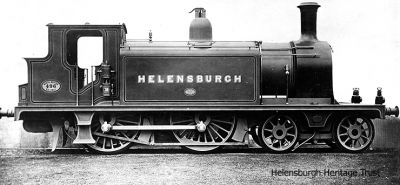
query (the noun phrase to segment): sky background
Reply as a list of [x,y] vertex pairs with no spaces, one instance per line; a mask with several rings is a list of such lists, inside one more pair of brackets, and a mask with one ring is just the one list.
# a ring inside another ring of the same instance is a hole
[[[303,1],[293,0],[179,0],[105,1],[78,0],[62,1],[55,0],[41,1],[14,0],[3,2],[0,7],[1,34],[0,49],[2,59],[0,63],[0,76],[1,82],[0,105],[3,109],[12,108],[18,104],[18,85],[27,83],[27,67],[23,57],[43,57],[47,55],[48,49],[47,27],[45,25],[49,23],[60,24],[83,24],[87,22],[94,24],[113,24],[126,23],[128,31],[127,39],[147,39],[149,30],[153,31],[153,40],[188,40],[189,24],[195,15],[187,13],[195,7],[204,7],[207,11],[207,16],[213,25],[213,39],[217,41],[241,41],[245,40],[269,42],[287,42],[300,39],[300,13],[297,7]],[[400,105],[400,4],[398,0],[319,0],[320,7],[318,11],[317,30],[317,35],[319,39],[330,43],[333,49],[333,82],[335,98],[340,102],[349,102],[352,94],[352,87],[358,87],[364,103],[373,104],[376,94],[376,87],[381,87],[388,106]]]

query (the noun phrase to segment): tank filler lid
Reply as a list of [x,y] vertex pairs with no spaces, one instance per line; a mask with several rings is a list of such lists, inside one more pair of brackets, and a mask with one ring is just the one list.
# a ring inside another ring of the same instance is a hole
[[206,18],[206,11],[205,9],[201,7],[196,7],[198,8],[195,8],[188,13],[193,13],[191,12],[195,11],[195,18]]

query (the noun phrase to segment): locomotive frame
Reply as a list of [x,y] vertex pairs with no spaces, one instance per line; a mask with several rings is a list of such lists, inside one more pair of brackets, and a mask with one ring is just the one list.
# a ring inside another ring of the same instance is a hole
[[[59,134],[65,135],[66,130],[72,129],[76,134],[73,144],[86,144],[90,150],[106,154],[117,153],[129,148],[133,144],[182,146],[195,152],[209,152],[226,145],[248,145],[250,136],[258,144],[271,152],[288,152],[311,140],[322,141],[331,146],[350,152],[359,152],[368,148],[374,137],[374,126],[370,119],[384,119],[386,115],[398,115],[398,108],[386,108],[381,100],[372,105],[360,104],[359,95],[354,91],[354,102],[347,104],[340,104],[334,99],[332,87],[332,69],[331,50],[329,44],[316,38],[316,13],[319,5],[315,3],[302,3],[299,7],[302,14],[302,36],[300,40],[287,43],[266,43],[259,41],[212,41],[211,27],[205,18],[205,9],[195,8],[196,18],[191,24],[190,42],[161,42],[153,41],[151,35],[147,41],[130,41],[126,39],[127,30],[125,25],[47,25],[49,30],[49,54],[43,58],[26,58],[28,66],[28,83],[19,86],[19,104],[15,109],[15,120],[24,120],[23,125],[28,132],[54,132],[53,149],[55,148]],[[79,68],[77,57],[77,40],[82,37],[101,37],[103,41],[103,61],[100,65],[91,67],[96,79],[85,84],[84,69]],[[2,113],[3,116],[14,116],[12,113]],[[382,97],[378,92],[377,100]]]

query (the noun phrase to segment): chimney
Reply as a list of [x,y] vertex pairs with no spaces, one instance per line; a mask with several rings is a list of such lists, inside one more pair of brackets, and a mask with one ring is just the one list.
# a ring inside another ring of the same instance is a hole
[[317,9],[321,6],[317,4],[319,3],[313,2],[303,2],[297,7],[300,9],[301,15],[301,36],[300,41],[317,41],[318,39],[317,38],[316,31]]

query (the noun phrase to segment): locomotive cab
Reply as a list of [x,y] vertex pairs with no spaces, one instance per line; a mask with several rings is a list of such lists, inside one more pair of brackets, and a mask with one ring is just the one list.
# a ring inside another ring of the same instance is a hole
[[[52,105],[56,102],[60,104],[75,105],[90,105],[102,101],[111,99],[104,95],[100,87],[102,86],[104,75],[100,74],[102,63],[106,62],[110,68],[115,69],[119,60],[119,51],[111,48],[118,48],[121,43],[121,38],[123,29],[122,25],[57,25],[49,24],[49,54],[43,58],[27,58],[29,80],[21,94],[23,101],[19,105],[46,105],[44,104]],[[79,63],[84,61],[78,61],[78,40],[85,37],[98,37],[102,39],[103,48],[101,48],[103,54],[102,61],[98,61],[91,74],[93,80],[89,84],[89,69],[83,69],[79,67]],[[115,78],[110,78],[112,84]]]

